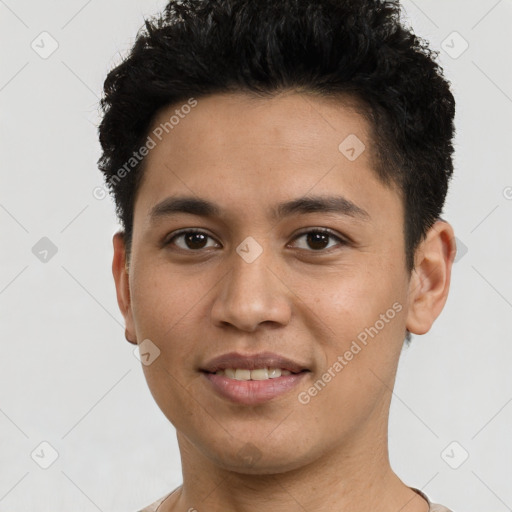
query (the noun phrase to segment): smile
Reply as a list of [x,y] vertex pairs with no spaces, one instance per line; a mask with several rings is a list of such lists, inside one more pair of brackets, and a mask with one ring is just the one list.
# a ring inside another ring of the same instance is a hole
[[[207,381],[208,388],[217,395],[234,403],[245,405],[255,405],[270,401],[289,392],[298,385],[305,376],[309,372],[305,370],[297,373],[292,373],[288,370],[282,370],[278,368],[263,368],[254,370],[240,369],[228,369],[214,373],[202,372]],[[227,373],[230,373],[235,376],[228,376]]]
[[277,378],[282,376],[286,376],[292,374],[289,370],[278,368],[260,368],[251,370],[239,368],[239,369],[228,368],[224,370],[218,370],[214,373],[217,375],[224,375],[229,378],[232,379],[244,381],[253,380],[264,380]]

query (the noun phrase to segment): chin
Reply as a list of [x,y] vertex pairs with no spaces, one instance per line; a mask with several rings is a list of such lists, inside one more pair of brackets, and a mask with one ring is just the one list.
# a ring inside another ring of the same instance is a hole
[[[308,447],[308,451],[303,453],[296,448],[304,444],[300,441],[290,442],[286,446],[279,442],[270,443],[265,434],[260,441],[249,441],[245,442],[230,440],[229,449],[217,450],[218,444],[213,447],[211,445],[201,450],[216,466],[228,471],[250,475],[269,475],[286,473],[300,468],[314,461],[315,457],[311,451],[311,446]],[[294,438],[289,436],[288,441]]]
[[225,470],[239,474],[254,475],[272,475],[281,474],[293,471],[307,465],[307,462],[301,458],[297,459],[297,454],[293,454],[294,460],[289,459],[291,458],[278,460],[272,455],[267,456],[263,455],[260,459],[255,461],[249,460],[242,461],[236,457],[232,459],[224,457],[214,461],[215,465]]

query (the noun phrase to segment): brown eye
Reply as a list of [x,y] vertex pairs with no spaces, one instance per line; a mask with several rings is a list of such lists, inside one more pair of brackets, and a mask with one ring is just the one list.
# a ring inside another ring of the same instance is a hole
[[207,238],[207,236],[201,233],[188,233],[183,235],[184,237],[184,241],[187,247],[191,249],[200,249],[204,248]]
[[338,236],[327,230],[311,230],[300,234],[294,239],[296,240],[305,237],[306,245],[305,249],[312,249],[311,253],[312,252],[319,252],[334,246],[329,246],[329,240],[335,239],[338,243],[338,244],[345,245],[346,243],[343,239]]
[[[207,243],[209,239],[213,240],[213,238],[205,232],[192,230],[183,231],[175,235],[166,242],[165,245],[175,245],[181,249],[191,251],[198,251],[208,247]],[[182,243],[176,243],[177,240],[182,240]]]

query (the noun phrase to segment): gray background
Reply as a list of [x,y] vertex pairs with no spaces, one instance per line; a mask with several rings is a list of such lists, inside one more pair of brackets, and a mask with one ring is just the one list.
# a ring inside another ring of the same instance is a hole
[[[130,47],[145,15],[159,11],[166,2],[153,0],[81,0],[55,1],[0,0],[1,58],[0,78],[1,128],[1,158],[0,219],[2,246],[0,266],[0,511],[136,511],[181,484],[181,470],[174,430],[152,400],[132,345],[125,341],[122,317],[117,306],[111,270],[112,236],[117,228],[112,201],[101,195],[102,178],[95,165],[101,151],[97,140],[98,102],[106,73]],[[444,214],[456,231],[459,249],[447,306],[428,334],[414,337],[411,347],[404,350],[391,412],[390,449],[393,467],[407,484],[421,488],[433,499],[461,512],[512,510],[512,389],[510,328],[512,316],[512,183],[511,162],[512,69],[511,48],[512,4],[510,0],[427,0],[403,1],[405,19],[440,52],[440,59],[457,99],[455,173]],[[52,450],[59,454],[52,464]],[[53,44],[59,47],[49,56]]]

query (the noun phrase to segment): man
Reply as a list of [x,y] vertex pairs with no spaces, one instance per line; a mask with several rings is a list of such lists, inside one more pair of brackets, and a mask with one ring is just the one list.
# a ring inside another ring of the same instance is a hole
[[118,302],[126,323],[126,339],[140,348],[144,373],[153,397],[176,430],[182,461],[183,485],[144,510],[148,511],[251,512],[269,508],[279,512],[300,510],[406,512],[448,511],[401,481],[389,465],[387,437],[389,406],[403,340],[428,332],[446,302],[456,249],[452,226],[440,218],[452,171],[454,100],[448,84],[426,45],[400,24],[398,2],[371,0],[185,0],[169,3],[162,16],[147,22],[127,59],[107,76],[100,137],[103,149],[100,167],[115,199],[123,230],[114,235],[113,269]]

